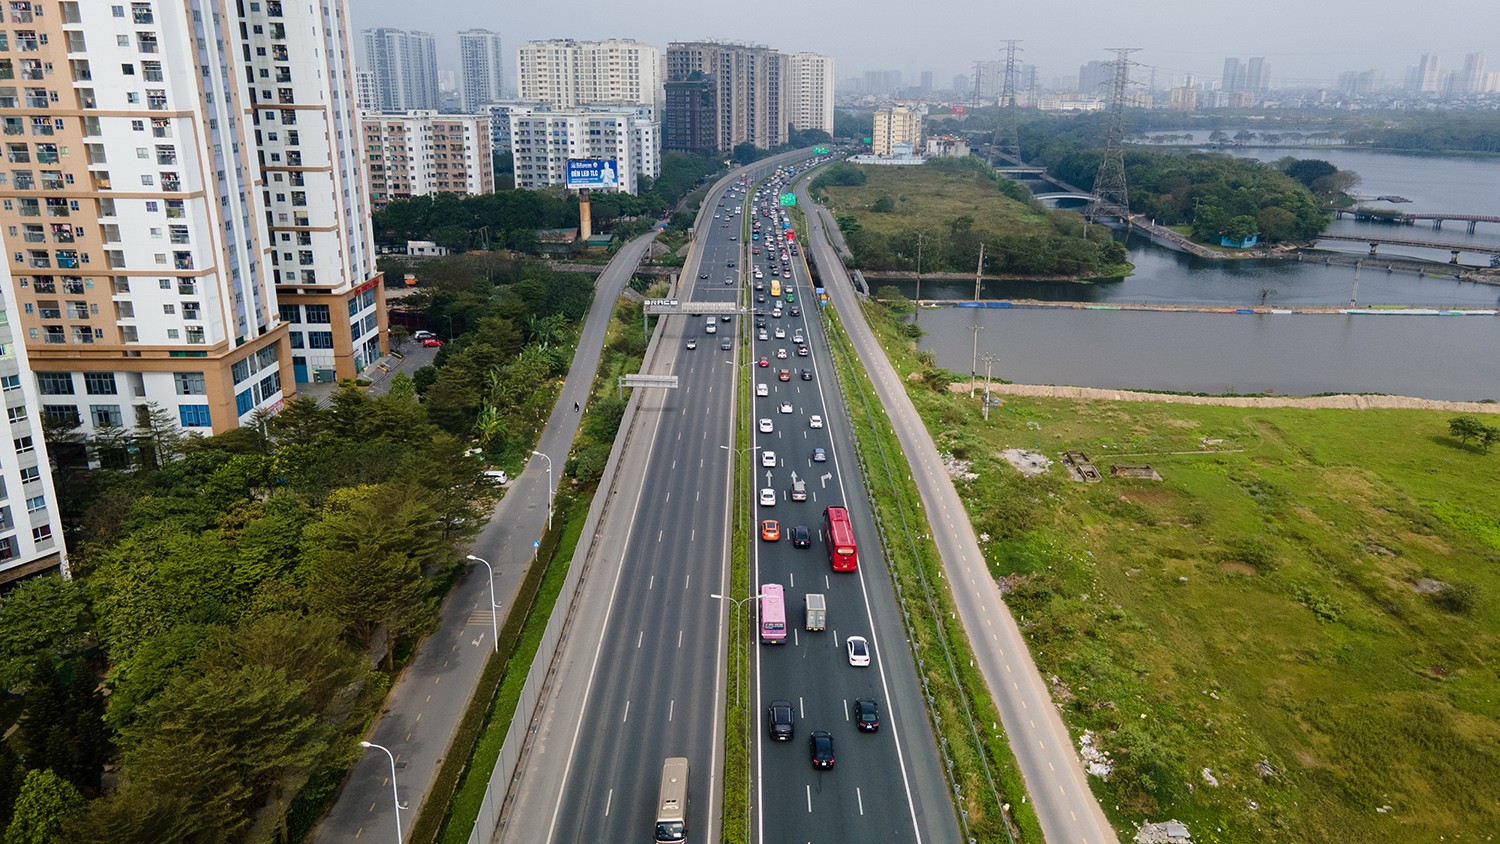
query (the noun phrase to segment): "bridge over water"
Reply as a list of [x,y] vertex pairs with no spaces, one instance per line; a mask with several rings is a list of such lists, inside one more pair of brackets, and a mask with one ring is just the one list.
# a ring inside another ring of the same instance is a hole
[[1347,216],[1360,220],[1371,220],[1412,226],[1418,221],[1431,221],[1433,230],[1441,230],[1444,222],[1462,222],[1467,224],[1467,232],[1474,234],[1478,223],[1500,223],[1500,216],[1452,213],[1402,212],[1393,216],[1370,213],[1368,209],[1335,209],[1336,215],[1340,218]]
[[1375,256],[1379,245],[1386,245],[1443,250],[1449,251],[1452,256],[1449,263],[1458,265],[1460,253],[1466,252],[1483,254],[1493,256],[1500,256],[1500,247],[1463,243],[1440,242],[1397,238],[1385,238],[1340,234],[1323,234],[1318,237],[1319,242],[1325,240],[1364,243],[1368,244],[1371,256]]

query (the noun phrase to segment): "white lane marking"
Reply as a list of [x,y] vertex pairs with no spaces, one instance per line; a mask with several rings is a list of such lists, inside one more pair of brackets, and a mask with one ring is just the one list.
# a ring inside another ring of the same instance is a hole
[[685,590],[689,588],[691,578],[691,574],[688,574],[685,580],[684,588]]
[[622,718],[622,723],[628,722],[628,717],[631,701],[627,700]]
[[640,649],[643,643],[644,630],[640,630],[638,634],[637,649]]
[[863,816],[864,814],[862,799],[862,793],[859,787],[856,787],[856,793],[859,809],[859,814]]
[[675,699],[669,701],[669,711],[668,720],[670,723],[673,719],[673,714],[675,710]]
[[606,808],[604,813],[607,818],[610,813],[610,809],[612,805],[612,798],[613,788],[609,789],[607,796]]
[[808,813],[812,813],[812,805],[811,800],[810,783],[806,788],[807,805],[807,809]]

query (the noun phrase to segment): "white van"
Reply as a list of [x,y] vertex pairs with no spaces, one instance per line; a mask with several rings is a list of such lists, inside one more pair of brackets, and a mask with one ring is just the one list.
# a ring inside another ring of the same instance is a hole
[[768,397],[769,393],[769,388],[767,383],[757,383],[756,388],[756,397]]
[[717,320],[711,316],[707,320],[705,329],[707,334],[715,334],[717,330]]

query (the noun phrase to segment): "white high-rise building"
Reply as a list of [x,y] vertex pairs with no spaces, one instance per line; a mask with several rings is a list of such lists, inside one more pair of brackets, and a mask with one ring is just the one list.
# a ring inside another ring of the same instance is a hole
[[385,28],[363,31],[365,58],[364,67],[374,73],[377,95],[377,106],[380,110],[398,112],[416,109],[438,109],[441,103],[434,36],[429,33]]
[[1425,93],[1439,93],[1442,89],[1442,78],[1439,55],[1431,53],[1422,54],[1419,64],[1409,67],[1406,82],[1406,87],[1410,92]]
[[604,159],[614,161],[619,191],[633,194],[638,191],[640,176],[655,178],[660,174],[660,150],[659,125],[648,106],[618,106],[550,111],[517,110],[509,115],[516,188],[531,190],[565,184],[567,159]]
[[378,211],[391,201],[436,193],[476,195],[494,192],[490,118],[483,115],[443,115],[430,111],[415,111],[400,115],[367,112],[363,115],[364,153],[372,209]]
[[801,52],[790,55],[790,79],[786,87],[789,102],[787,111],[792,126],[799,131],[820,130],[832,135],[833,129],[834,91],[834,59],[829,56],[806,52]]
[[504,59],[500,35],[483,29],[471,29],[459,32],[462,110],[468,114],[477,114],[483,105],[503,100],[503,77]]
[[625,104],[657,107],[661,96],[661,58],[657,47],[628,39],[613,39],[602,41],[555,40],[530,42],[518,48],[518,100],[544,102],[560,108],[605,104]]

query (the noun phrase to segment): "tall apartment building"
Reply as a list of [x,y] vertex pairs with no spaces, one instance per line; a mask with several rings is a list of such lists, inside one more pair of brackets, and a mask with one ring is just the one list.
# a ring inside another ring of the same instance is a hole
[[1408,68],[1405,87],[1408,91],[1420,93],[1439,93],[1442,89],[1442,78],[1438,54],[1426,53],[1421,56],[1418,64]]
[[[726,151],[743,142],[765,149],[781,145],[787,142],[788,109],[789,57],[767,47],[706,41],[702,42],[676,42],[669,44],[667,54],[667,78],[669,82],[711,80],[715,118],[716,150]],[[691,98],[677,98],[678,110],[663,114],[663,124],[680,124],[695,117],[684,110]],[[669,130],[668,137],[675,140],[684,133]]]
[[[820,130],[832,135],[833,127],[834,93],[835,82],[833,57],[807,52],[800,52],[790,55],[788,94],[789,98],[788,119],[792,126],[799,131]],[[925,77],[930,88],[931,74],[927,73]]]
[[23,322],[11,316],[19,313],[8,261],[0,264],[0,398],[7,412],[6,433],[0,440],[0,583],[8,583],[22,577],[53,569],[68,573],[58,500],[55,491],[42,427],[48,408],[41,403],[36,381],[29,367]]
[[1253,57],[1242,63],[1238,58],[1225,58],[1220,90],[1227,93],[1246,91],[1261,94],[1268,92],[1270,87],[1270,69],[1263,57]]
[[374,73],[368,70],[357,70],[355,74],[355,81],[356,93],[355,100],[356,108],[360,110],[379,110],[379,96]]
[[872,138],[872,153],[877,156],[888,157],[903,153],[908,154],[922,150],[922,118],[919,112],[898,105],[887,109],[877,110],[874,114],[874,130]]
[[705,155],[720,152],[719,119],[715,80],[696,73],[692,78],[666,81],[663,86],[665,101],[662,122],[662,149]]
[[220,433],[280,407],[294,382],[314,368],[349,378],[380,353],[385,311],[373,259],[353,97],[354,79],[342,0],[299,3],[199,0],[185,4],[60,2],[43,15],[10,7],[18,51],[0,59],[0,74],[23,80],[24,96],[0,94],[9,172],[0,187],[0,237],[4,237],[19,328],[47,417],[74,422],[86,436],[104,429],[131,429],[154,404],[191,432]]
[[518,100],[546,102],[557,108],[572,108],[584,105],[623,104],[657,107],[661,99],[660,54],[656,47],[629,39],[611,39],[602,41],[551,40],[530,42],[518,48]]
[[437,109],[441,105],[436,57],[435,40],[431,33],[385,28],[364,30],[365,68],[374,73],[377,95],[377,107],[383,111],[399,112],[416,109]]
[[659,126],[649,106],[616,106],[550,111],[517,110],[509,116],[516,188],[530,190],[565,184],[567,160],[574,158],[611,160],[615,162],[619,191],[633,194],[638,191],[640,176],[657,177],[660,173],[660,149]]
[[362,115],[365,171],[369,182],[369,194],[372,210],[379,211],[391,201],[436,193],[475,195],[494,192],[494,183],[489,116],[443,115],[430,111],[414,111],[401,115],[367,112]]
[[481,29],[471,29],[458,32],[460,54],[461,76],[461,101],[463,111],[467,114],[476,114],[483,105],[504,99],[503,80],[504,59],[500,34]]

